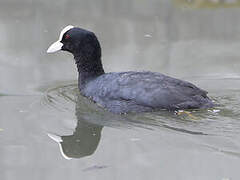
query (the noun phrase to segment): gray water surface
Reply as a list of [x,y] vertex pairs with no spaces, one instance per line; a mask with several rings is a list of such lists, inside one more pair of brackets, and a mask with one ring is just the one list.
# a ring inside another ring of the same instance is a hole
[[[47,1],[12,0],[8,1],[0,1],[0,180],[63,180],[67,179],[100,180],[118,180],[132,179],[143,180],[147,179],[156,180],[239,180],[240,176],[240,111],[240,16],[239,1],[215,1],[201,5],[200,1],[160,0],[137,0],[129,1],[105,0],[75,1],[71,0]],[[189,81],[208,91],[210,96],[218,106],[211,109],[185,112],[178,114],[164,111],[151,113],[120,115],[116,115],[105,111],[79,94],[77,87],[77,71],[71,55],[66,53],[46,54],[47,47],[57,39],[62,28],[70,24],[95,31],[102,45],[103,63],[106,71],[148,70],[163,73]],[[221,3],[234,3],[229,6]]]

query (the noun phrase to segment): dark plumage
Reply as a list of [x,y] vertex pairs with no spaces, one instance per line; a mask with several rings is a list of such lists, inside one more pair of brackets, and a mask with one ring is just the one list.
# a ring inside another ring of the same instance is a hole
[[[173,78],[159,73],[149,72],[122,72],[106,73],[104,72],[101,60],[101,47],[94,33],[83,29],[74,27],[68,28],[66,27],[66,32],[62,31],[59,41],[53,44],[48,50],[48,52],[54,52],[58,50],[62,50],[70,52],[74,55],[75,62],[76,62],[79,74],[79,89],[82,95],[88,97],[95,102],[109,111],[116,113],[141,112],[146,112],[160,110],[160,109],[173,110],[192,109],[213,107],[214,105],[211,100],[207,96],[207,92],[188,82]],[[61,43],[61,47],[59,46],[55,50],[53,46],[58,42]]]

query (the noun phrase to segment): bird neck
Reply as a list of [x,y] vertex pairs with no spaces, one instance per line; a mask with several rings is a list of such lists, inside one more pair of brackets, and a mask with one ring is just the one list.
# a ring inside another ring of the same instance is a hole
[[104,74],[104,71],[101,60],[101,57],[95,57],[90,54],[84,54],[86,55],[81,54],[81,55],[74,56],[74,57],[77,67],[79,73],[78,80],[78,85],[80,90],[84,88],[86,84],[87,83],[91,80],[92,80],[101,75]]

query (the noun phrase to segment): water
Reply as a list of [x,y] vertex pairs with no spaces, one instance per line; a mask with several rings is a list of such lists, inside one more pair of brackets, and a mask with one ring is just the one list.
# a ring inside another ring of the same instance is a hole
[[[238,180],[240,176],[239,170],[240,162],[240,115],[239,111],[240,105],[240,60],[240,45],[239,0],[228,6],[221,1],[217,4],[198,4],[199,0],[192,3],[185,1],[154,0],[146,1],[65,1],[51,2],[43,0],[35,2],[26,0],[20,1],[0,1],[0,110],[0,180],[7,180],[22,179],[26,180],[59,179],[117,179],[212,180]],[[204,89],[208,90],[210,97],[219,105],[212,109],[176,114],[167,112],[121,115],[114,115],[103,110],[79,95],[77,88],[77,72],[71,55],[64,53],[59,53],[51,55],[46,54],[47,47],[58,38],[60,30],[68,24],[90,29],[96,33],[101,43],[103,52],[103,63],[106,71],[147,70],[159,72],[190,81]],[[234,1],[225,1],[229,3]]]

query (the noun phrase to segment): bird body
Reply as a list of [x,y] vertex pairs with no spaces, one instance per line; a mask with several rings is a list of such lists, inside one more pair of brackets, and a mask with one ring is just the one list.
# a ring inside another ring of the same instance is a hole
[[207,96],[207,92],[203,90],[188,82],[173,78],[159,73],[149,72],[137,72],[129,71],[131,72],[110,73],[106,73],[91,81],[87,83],[81,92],[84,96],[89,97],[95,102],[114,113],[142,112],[155,111],[163,109],[168,110],[195,109],[198,108],[206,108],[214,106],[211,100]]
[[66,26],[60,34],[59,40],[49,47],[48,52],[55,52],[60,50],[67,51],[73,54],[79,73],[78,82],[78,86],[81,94],[87,97],[109,111],[115,113],[144,112],[156,111],[163,109],[172,111],[176,110],[204,108],[214,107],[213,103],[207,95],[207,92],[186,81],[181,80],[164,75],[160,73],[145,71],[147,72],[137,72],[133,71],[125,72],[117,72],[105,73],[102,65],[101,56],[101,49],[99,41],[93,32],[71,26]]

